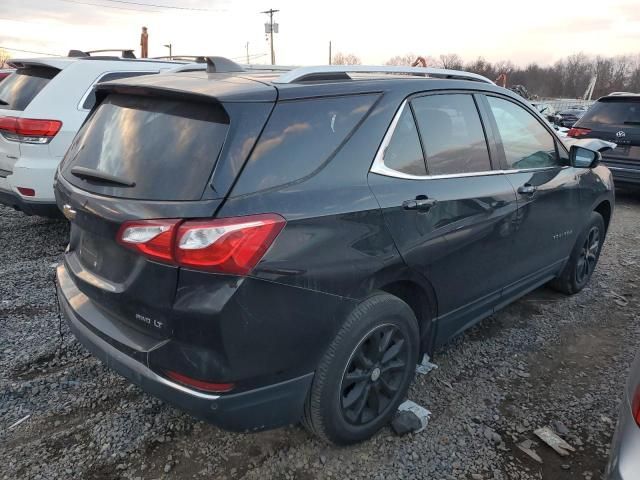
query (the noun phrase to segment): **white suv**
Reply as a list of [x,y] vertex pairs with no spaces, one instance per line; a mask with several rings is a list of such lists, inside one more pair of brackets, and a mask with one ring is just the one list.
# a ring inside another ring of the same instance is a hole
[[18,69],[0,84],[0,203],[13,207],[31,215],[58,216],[53,190],[53,180],[56,169],[95,101],[94,87],[97,83],[127,77],[158,73],[162,71],[179,69],[184,62],[147,60],[115,57],[77,56],[11,60],[10,65]]

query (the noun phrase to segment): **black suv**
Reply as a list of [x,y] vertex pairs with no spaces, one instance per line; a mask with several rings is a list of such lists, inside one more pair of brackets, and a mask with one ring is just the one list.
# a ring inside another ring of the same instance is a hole
[[598,138],[616,143],[618,147],[603,154],[603,162],[612,172],[616,185],[625,186],[640,186],[640,94],[630,94],[619,92],[599,99],[574,126],[567,134],[575,138]]
[[70,243],[57,275],[61,307],[75,336],[106,364],[152,394],[229,430],[251,431],[302,421],[310,430],[329,442],[347,444],[367,439],[389,421],[406,394],[419,359],[475,323],[547,281],[568,294],[582,290],[594,270],[614,206],[610,172],[598,163],[600,153],[573,146],[569,152],[544,120],[522,98],[474,74],[417,67],[305,67],[288,72],[181,73],[117,81],[99,86],[97,106],[77,135],[57,173],[57,204],[71,221]]

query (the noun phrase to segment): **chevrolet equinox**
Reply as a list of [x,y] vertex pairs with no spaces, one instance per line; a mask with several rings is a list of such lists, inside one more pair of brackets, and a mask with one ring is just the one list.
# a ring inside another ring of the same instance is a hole
[[224,429],[247,432],[300,422],[325,441],[343,445],[365,440],[390,421],[407,392],[419,359],[467,328],[535,288],[548,283],[568,295],[581,291],[596,267],[614,205],[611,172],[599,163],[601,153],[576,146],[567,149],[540,115],[520,97],[473,73],[406,67],[307,67],[286,71],[249,71],[221,58],[209,58],[207,70],[110,81],[97,87],[97,104],[78,133],[56,174],[56,203],[71,222],[70,242],[56,275],[61,308],[76,338],[110,367],[146,391]]

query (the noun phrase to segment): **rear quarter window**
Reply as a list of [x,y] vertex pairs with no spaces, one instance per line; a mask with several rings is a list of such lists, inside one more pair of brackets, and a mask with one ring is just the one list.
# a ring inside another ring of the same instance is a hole
[[[65,158],[63,165],[63,176],[71,183],[85,190],[109,196],[147,200],[184,201],[201,199],[226,137],[229,120],[223,108],[216,103],[200,103],[124,95],[110,95],[98,108],[77,134]],[[136,184],[128,187],[80,178],[72,173],[74,166],[89,169]]]
[[368,112],[378,97],[375,93],[324,98],[285,101],[277,104],[234,189],[233,195],[241,195],[260,191],[294,182],[312,174],[326,163]]
[[29,104],[59,72],[59,69],[44,67],[29,67],[19,69],[14,73],[3,80],[0,84],[0,109],[22,111],[26,109]]

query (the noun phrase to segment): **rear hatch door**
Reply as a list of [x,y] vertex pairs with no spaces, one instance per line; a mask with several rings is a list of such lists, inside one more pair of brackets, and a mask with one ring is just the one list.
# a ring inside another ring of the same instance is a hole
[[20,142],[9,140],[2,132],[9,127],[8,117],[20,118],[24,116],[24,111],[32,101],[61,70],[53,66],[43,65],[23,65],[0,83],[0,179],[5,178],[13,172],[13,166],[20,157]]
[[137,90],[126,87],[127,93],[110,92],[79,131],[61,166],[56,188],[57,203],[71,221],[70,246],[64,262],[78,288],[96,304],[126,324],[161,338],[170,336],[173,330],[171,309],[178,282],[179,268],[169,263],[152,260],[124,247],[116,240],[121,227],[126,221],[158,219],[212,218],[225,197],[212,189],[210,180],[221,159],[236,156],[256,138],[272,107],[272,103],[263,103],[260,113],[252,108],[254,125],[261,125],[252,133],[252,121],[236,117],[237,105],[224,105],[215,98],[200,96],[196,98],[153,89]]

